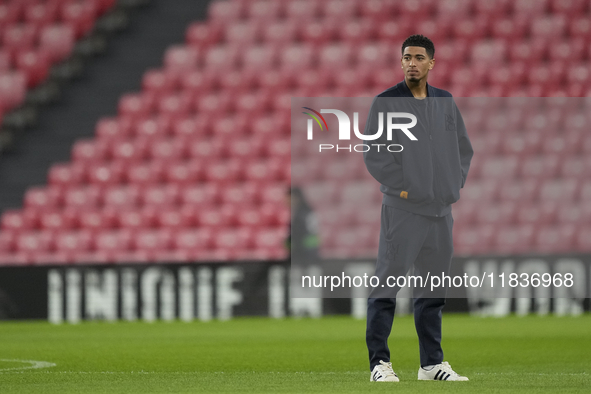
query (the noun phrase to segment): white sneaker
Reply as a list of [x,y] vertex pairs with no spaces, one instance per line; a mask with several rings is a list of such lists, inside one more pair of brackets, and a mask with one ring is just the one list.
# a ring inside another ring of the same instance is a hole
[[380,365],[376,365],[371,373],[370,378],[370,382],[399,382],[399,378],[393,370],[391,362],[385,362],[380,360]]
[[430,380],[453,381],[468,381],[468,378],[460,375],[454,371],[451,367],[448,362],[443,362],[440,364],[434,365],[431,370],[426,370],[421,367],[418,372],[418,380]]

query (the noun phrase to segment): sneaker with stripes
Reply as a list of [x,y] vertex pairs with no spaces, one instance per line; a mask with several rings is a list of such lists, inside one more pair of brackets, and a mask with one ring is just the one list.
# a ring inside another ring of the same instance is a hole
[[454,371],[451,367],[448,362],[443,362],[440,364],[434,365],[429,371],[421,367],[418,372],[418,380],[429,380],[452,381],[468,381],[468,378],[460,375]]
[[370,382],[399,382],[399,378],[393,370],[391,362],[385,362],[380,360],[380,364],[375,366],[372,371],[370,377]]

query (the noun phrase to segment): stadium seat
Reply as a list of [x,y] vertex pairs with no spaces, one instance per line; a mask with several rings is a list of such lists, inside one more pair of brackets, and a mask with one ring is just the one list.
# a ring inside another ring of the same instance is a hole
[[27,78],[25,73],[21,71],[15,71],[11,70],[7,72],[0,73],[0,107],[5,111],[11,110],[23,103],[26,94],[27,84]]
[[13,209],[11,210],[7,210],[3,212],[0,221],[0,227],[2,230],[1,234],[5,232],[11,232],[12,234],[16,234],[21,231],[25,232],[29,230],[33,230],[39,228],[39,211],[35,209],[17,210]]
[[493,241],[495,254],[508,255],[522,254],[531,252],[532,248],[532,243],[535,231],[534,230],[534,226],[530,224],[523,224],[525,225],[511,226],[502,226],[498,228]]
[[47,187],[37,187],[28,189],[25,193],[24,200],[24,207],[40,210],[55,209],[61,206],[63,201],[63,197],[62,188],[58,186],[49,186]]
[[45,231],[41,231],[21,232],[16,238],[15,245],[17,251],[30,253],[49,252],[53,250],[55,233],[49,229]]
[[78,39],[88,33],[93,28],[98,11],[94,2],[90,1],[86,1],[84,2],[63,2],[61,8],[61,17],[62,21],[74,27]]
[[551,201],[537,202],[539,203],[527,202],[522,202],[516,212],[516,222],[519,224],[546,225],[550,225],[556,222],[558,207],[558,203]]
[[117,220],[117,225],[119,228],[137,231],[136,230],[153,228],[156,223],[156,218],[160,208],[148,207],[142,209],[132,209],[128,208],[124,209],[117,209],[118,213]]
[[108,207],[100,211],[83,210],[78,213],[78,222],[81,228],[93,231],[103,231],[113,229],[117,226],[119,212],[115,209],[114,209]]
[[211,24],[199,22],[193,22],[188,28],[186,32],[186,40],[188,44],[199,49],[205,49],[220,41],[222,33],[222,27],[218,24]]
[[575,246],[577,251],[583,253],[587,253],[591,252],[591,227],[585,226],[581,228],[576,237],[576,242]]
[[113,185],[105,188],[102,192],[102,206],[120,209],[131,208],[135,207],[139,205],[141,189],[136,185]]
[[64,190],[63,198],[65,207],[70,207],[82,209],[94,209],[99,206],[101,190],[97,185],[89,185],[87,186],[72,186]]
[[49,24],[53,22],[57,18],[58,12],[58,3],[54,1],[55,2],[39,3],[33,3],[29,5],[24,8],[24,20],[28,23],[39,26],[44,26]]
[[573,224],[561,224],[557,226],[543,227],[538,230],[534,240],[535,250],[541,253],[567,253],[571,252],[575,242],[576,228]]
[[117,230],[110,230],[98,232],[97,233],[94,238],[94,246],[95,250],[111,254],[114,254],[129,251],[131,246],[132,232],[128,229],[119,229]]
[[71,157],[74,162],[97,163],[110,159],[108,152],[108,146],[105,141],[93,139],[80,139],[75,142],[72,148]]
[[39,213],[39,224],[41,229],[50,230],[55,230],[57,235],[61,234],[65,231],[77,228],[79,224],[77,220],[77,210],[71,208],[64,210],[47,210]]
[[141,186],[147,184],[156,184],[164,181],[165,167],[162,162],[155,161],[157,162],[146,163],[142,162],[136,163],[129,163],[125,170],[126,172],[124,178],[127,182]]
[[55,247],[57,252],[63,252],[76,253],[87,252],[91,249],[92,243],[93,234],[88,230],[77,231],[61,232],[57,233],[55,239]]

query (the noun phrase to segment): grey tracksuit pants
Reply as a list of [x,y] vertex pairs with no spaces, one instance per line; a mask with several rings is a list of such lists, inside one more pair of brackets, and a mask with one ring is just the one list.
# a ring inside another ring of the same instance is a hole
[[[414,275],[426,276],[428,272],[439,275],[449,272],[453,250],[452,232],[453,220],[451,213],[443,217],[433,217],[420,215],[382,205],[381,224],[376,274],[380,279],[380,283],[385,283],[388,276],[404,276],[414,265]],[[432,293],[429,288],[421,288],[415,287],[413,295],[415,325],[419,341],[421,366],[437,364],[443,362],[443,352],[441,348],[441,327],[442,309],[445,303],[445,290],[441,289],[437,292]],[[368,301],[366,339],[369,355],[371,371],[381,360],[390,362],[390,352],[387,341],[391,331],[395,312],[396,302],[395,295],[399,289],[376,287],[371,291]]]

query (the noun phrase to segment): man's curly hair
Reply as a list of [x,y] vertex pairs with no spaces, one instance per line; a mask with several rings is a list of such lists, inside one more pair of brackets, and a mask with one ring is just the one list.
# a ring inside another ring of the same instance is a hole
[[402,46],[402,54],[404,54],[404,49],[409,46],[424,47],[430,59],[434,59],[435,49],[433,42],[428,38],[419,34],[409,36],[403,43]]

